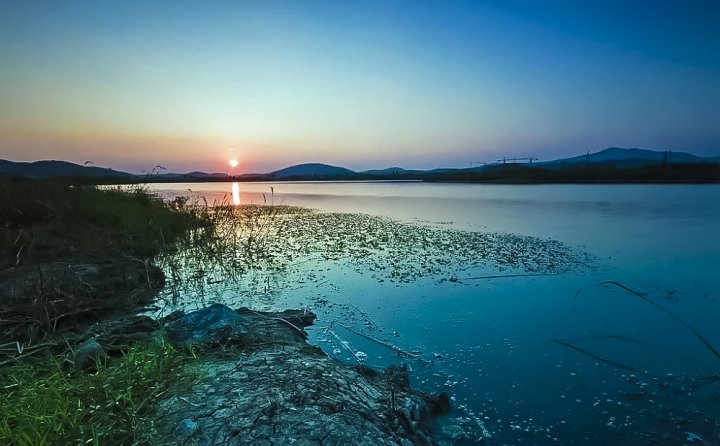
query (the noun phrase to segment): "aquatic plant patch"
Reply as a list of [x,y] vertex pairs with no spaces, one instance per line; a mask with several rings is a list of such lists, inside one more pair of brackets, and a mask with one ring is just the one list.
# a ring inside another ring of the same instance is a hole
[[507,233],[466,231],[421,224],[406,223],[383,217],[352,213],[325,213],[303,208],[284,206],[250,206],[233,208],[218,207],[213,210],[224,217],[215,219],[215,242],[210,246],[185,250],[164,259],[167,276],[175,279],[175,285],[194,281],[200,286],[245,274],[252,270],[281,271],[302,261],[319,265],[329,262],[339,262],[350,266],[359,272],[370,274],[379,281],[407,283],[429,276],[439,282],[450,281],[459,282],[468,277],[470,271],[483,271],[543,275],[582,271],[593,268],[596,260],[592,255],[554,240]]

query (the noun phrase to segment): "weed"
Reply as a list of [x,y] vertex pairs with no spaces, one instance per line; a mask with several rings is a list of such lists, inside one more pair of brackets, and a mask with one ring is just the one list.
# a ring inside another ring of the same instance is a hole
[[60,330],[75,329],[93,322],[115,312],[129,310],[149,301],[164,283],[164,276],[152,263],[154,257],[174,250],[181,242],[192,243],[191,238],[210,223],[207,217],[207,209],[186,207],[182,200],[166,203],[139,185],[127,189],[72,185],[64,182],[0,179],[0,317],[1,339],[28,341],[46,337]]
[[0,444],[23,446],[66,444],[145,444],[153,438],[153,426],[149,416],[154,404],[170,390],[190,384],[192,377],[185,372],[183,366],[190,358],[189,354],[174,350],[169,344],[139,344],[128,349],[122,357],[110,361],[107,365],[99,364],[97,374],[69,373],[60,358],[49,356],[30,362],[23,362],[0,369],[0,381],[4,384],[0,396]]

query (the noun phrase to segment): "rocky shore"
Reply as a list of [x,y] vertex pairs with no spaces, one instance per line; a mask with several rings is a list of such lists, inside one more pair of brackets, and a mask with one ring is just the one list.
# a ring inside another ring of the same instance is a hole
[[446,395],[431,396],[410,387],[407,369],[392,366],[380,372],[365,366],[347,364],[327,356],[322,350],[307,343],[304,328],[314,323],[315,315],[309,311],[258,312],[245,308],[236,310],[218,304],[190,313],[174,313],[160,322],[140,316],[120,321],[107,321],[96,325],[89,332],[84,355],[93,358],[93,348],[123,344],[127,336],[152,338],[163,334],[168,341],[179,347],[192,348],[198,357],[186,366],[186,372],[194,377],[190,388],[167,395],[158,405],[154,418],[154,425],[160,444],[177,445],[410,445],[435,445],[432,420],[449,412],[449,401]]

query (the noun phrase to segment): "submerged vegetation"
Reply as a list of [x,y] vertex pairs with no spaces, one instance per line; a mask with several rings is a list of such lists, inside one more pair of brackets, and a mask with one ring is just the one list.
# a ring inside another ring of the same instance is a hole
[[[363,214],[337,213],[323,213],[308,209],[288,206],[228,206],[220,204],[213,206],[213,245],[204,247],[190,246],[161,262],[166,273],[178,287],[194,286],[195,295],[203,295],[207,284],[228,281],[238,274],[260,269],[269,272],[281,272],[300,264],[308,276],[315,276],[311,265],[318,265],[321,270],[334,263],[348,266],[362,273],[367,272],[379,282],[410,283],[422,278],[430,278],[436,282],[474,280],[479,277],[467,277],[472,271],[517,272],[522,276],[556,274],[594,268],[595,260],[592,256],[555,240],[504,233],[475,232],[401,222],[388,218]],[[180,278],[180,270],[186,275]]]
[[[255,205],[232,206],[224,202],[210,203],[213,225],[205,230],[207,243],[202,246],[187,244],[171,255],[159,257],[158,264],[166,276],[166,284],[152,310],[157,317],[173,311],[195,309],[219,301],[234,305],[248,305],[265,310],[275,310],[282,301],[294,308],[305,307],[315,311],[339,309],[337,300],[329,297],[328,290],[338,290],[345,274],[351,271],[382,286],[400,287],[422,281],[437,285],[445,283],[457,285],[474,283],[479,277],[544,276],[586,272],[597,267],[597,259],[585,251],[554,240],[508,233],[467,231],[449,228],[446,224],[403,222],[384,217],[362,214],[321,212],[309,209],[282,205],[265,206]],[[344,307],[342,318],[348,322],[363,316],[356,308]]]

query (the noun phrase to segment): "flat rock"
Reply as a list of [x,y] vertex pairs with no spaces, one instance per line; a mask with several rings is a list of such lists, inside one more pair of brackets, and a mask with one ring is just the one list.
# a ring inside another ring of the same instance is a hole
[[195,375],[192,387],[168,396],[160,405],[154,418],[162,444],[180,445],[193,443],[212,445],[357,445],[361,446],[392,445],[437,445],[433,437],[433,419],[450,411],[448,396],[432,397],[410,387],[406,368],[393,367],[379,373],[365,366],[354,366],[329,357],[320,349],[306,343],[304,329],[316,316],[309,312],[262,313],[240,308],[236,313],[243,318],[245,331],[242,342],[220,350],[207,350],[187,367],[187,372]]
[[101,344],[93,337],[85,341],[76,348],[73,354],[73,362],[76,370],[93,370],[97,367],[97,362],[105,359],[106,355],[105,351]]
[[216,344],[234,341],[240,341],[243,335],[247,333],[247,322],[245,318],[229,307],[221,304],[213,304],[206,308],[188,313],[176,320],[168,322],[165,328],[165,334],[169,342],[177,346],[192,346]]

